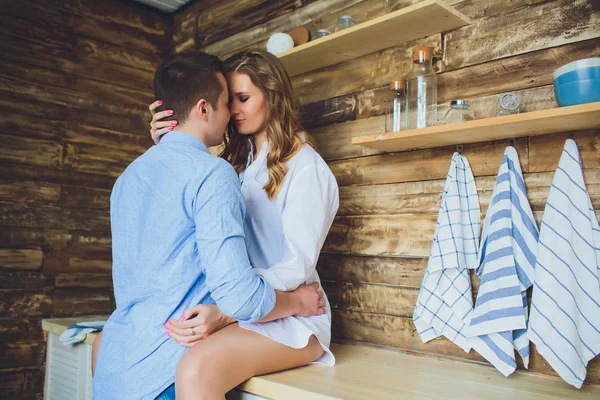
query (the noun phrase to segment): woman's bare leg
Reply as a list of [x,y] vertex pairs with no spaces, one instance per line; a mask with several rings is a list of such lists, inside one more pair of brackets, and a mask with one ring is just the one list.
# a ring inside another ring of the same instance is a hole
[[255,332],[240,328],[238,324],[233,324],[215,333],[192,347],[182,358],[177,366],[176,383],[176,399],[181,400],[194,399],[223,400],[226,393],[251,377],[301,366],[316,360],[325,352],[316,338],[311,336],[308,345],[301,349],[294,349],[281,344]]
[[94,340],[92,350],[92,376],[94,375],[95,371],[96,364],[98,356],[98,352],[100,347],[102,336],[102,331],[98,333],[98,334]]

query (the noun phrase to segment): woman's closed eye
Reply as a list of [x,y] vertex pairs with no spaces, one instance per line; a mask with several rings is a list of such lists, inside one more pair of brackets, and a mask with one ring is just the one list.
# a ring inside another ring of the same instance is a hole
[[247,96],[242,96],[240,97],[239,98],[240,102],[244,103],[245,102],[250,98]]

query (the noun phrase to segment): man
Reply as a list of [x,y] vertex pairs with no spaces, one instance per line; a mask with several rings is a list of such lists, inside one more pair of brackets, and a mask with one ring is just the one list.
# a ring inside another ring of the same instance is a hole
[[178,127],[163,137],[159,145],[153,147],[133,162],[117,180],[111,196],[111,219],[113,246],[113,279],[117,308],[106,323],[94,378],[94,399],[140,399],[173,398],[173,385],[177,363],[187,348],[170,339],[163,326],[168,319],[180,319],[186,309],[197,304],[216,304],[223,313],[239,321],[271,320],[301,313],[299,304],[309,304],[309,309],[318,312],[320,296],[315,294],[316,286],[304,286],[291,293],[276,292],[251,269],[245,247],[243,224],[245,209],[236,172],[226,161],[210,155],[207,148],[222,143],[229,118],[227,86],[219,58],[204,53],[196,52],[177,55],[165,62],[157,71],[155,77],[155,93],[174,113]]

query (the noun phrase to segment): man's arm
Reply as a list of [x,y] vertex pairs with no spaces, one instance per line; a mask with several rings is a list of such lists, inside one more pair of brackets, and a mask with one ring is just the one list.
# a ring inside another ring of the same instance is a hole
[[308,286],[291,293],[275,292],[263,278],[254,273],[249,261],[245,244],[243,223],[245,215],[245,208],[238,179],[233,169],[227,164],[219,164],[200,186],[194,205],[194,217],[196,225],[196,239],[201,263],[208,288],[219,309],[227,316],[239,321],[254,322],[258,320],[264,322],[295,315],[314,315],[319,313],[321,292],[317,292],[315,286]]
[[270,313],[275,306],[276,298],[275,291],[260,277],[253,272],[248,257],[244,237],[243,223],[245,215],[245,208],[238,179],[233,168],[224,162],[217,163],[205,180],[199,183],[193,207],[196,230],[195,234],[201,266],[206,278],[206,285],[220,310],[228,316],[240,321],[254,322]]

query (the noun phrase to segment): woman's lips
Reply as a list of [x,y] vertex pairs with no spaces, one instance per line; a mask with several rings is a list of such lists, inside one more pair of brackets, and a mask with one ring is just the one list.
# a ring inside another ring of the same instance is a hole
[[236,125],[239,125],[243,123],[244,121],[245,123],[245,119],[236,119],[235,121]]

